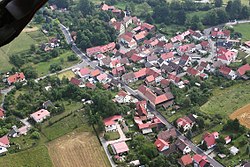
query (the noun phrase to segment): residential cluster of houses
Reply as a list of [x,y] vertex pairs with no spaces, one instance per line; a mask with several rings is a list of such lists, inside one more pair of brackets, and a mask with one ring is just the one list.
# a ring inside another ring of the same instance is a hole
[[110,83],[112,80],[108,75],[107,73],[100,71],[102,70],[97,69],[93,69],[86,67],[82,68],[72,69],[72,70],[76,75],[78,77],[72,77],[70,81],[73,84],[80,87],[86,87],[90,89],[95,89],[96,87],[96,83],[98,82],[102,84],[105,89],[109,89],[110,87]]
[[56,38],[51,38],[53,39],[50,39],[48,43],[43,43],[40,47],[40,49],[46,52],[53,50],[55,48],[59,47],[60,45],[60,41],[61,43],[60,39]]
[[[6,154],[7,151],[8,153],[8,148],[10,147],[10,143],[9,139],[10,137],[13,138],[19,137],[23,135],[27,135],[27,134],[31,127],[31,124],[27,122],[28,120],[28,118],[23,121],[24,125],[23,126],[19,128],[16,126],[12,126],[12,129],[5,135],[0,138],[0,155],[2,155]],[[50,117],[50,112],[44,109],[40,109],[42,110],[38,110],[38,111],[31,114],[30,117],[36,123],[40,123],[49,117]],[[0,119],[5,119],[4,114],[5,116],[5,111],[1,108],[0,109]]]

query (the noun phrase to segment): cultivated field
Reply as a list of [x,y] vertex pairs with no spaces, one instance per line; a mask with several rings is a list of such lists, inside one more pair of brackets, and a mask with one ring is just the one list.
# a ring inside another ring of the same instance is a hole
[[233,113],[230,115],[230,119],[235,119],[237,118],[240,122],[243,125],[250,129],[250,104],[247,105],[237,110]]
[[73,77],[75,77],[75,74],[70,70],[68,71],[66,71],[62,73],[58,74],[58,78],[61,79],[64,77],[68,78],[69,80]]
[[105,153],[103,149],[99,143],[95,135],[90,132],[83,132],[79,133],[73,132],[69,134],[60,138],[49,143],[48,146],[49,153],[55,167],[75,167],[79,166],[88,167],[110,167],[110,165]]
[[209,101],[202,106],[200,107],[201,111],[205,113],[214,115],[215,114],[219,114],[226,117],[228,116],[236,110],[250,103],[250,91],[249,93],[250,87],[250,81],[245,81],[247,82],[240,83],[230,87],[222,89],[217,89],[213,90],[213,95],[209,100]]

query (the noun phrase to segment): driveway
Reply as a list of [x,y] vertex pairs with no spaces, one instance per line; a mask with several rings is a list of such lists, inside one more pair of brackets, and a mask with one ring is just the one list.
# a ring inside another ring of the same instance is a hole
[[123,131],[122,130],[120,124],[117,123],[117,130],[120,136],[120,138],[116,140],[109,141],[105,142],[107,143],[107,145],[120,142],[124,142],[130,140],[131,140],[131,138],[127,138]]

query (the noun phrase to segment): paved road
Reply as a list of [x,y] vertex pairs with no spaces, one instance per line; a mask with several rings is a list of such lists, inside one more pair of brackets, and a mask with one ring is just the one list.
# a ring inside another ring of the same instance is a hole
[[[221,164],[209,156],[206,155],[205,152],[195,145],[189,140],[184,136],[176,129],[178,133],[177,134],[179,139],[183,140],[192,150],[194,152],[198,154],[205,155],[207,156],[207,158],[214,167],[224,167]],[[105,70],[95,64],[93,64],[89,58],[79,49],[77,47],[73,42],[72,46],[72,50],[77,54],[82,57],[83,61],[86,61],[87,64],[93,68],[97,68],[102,71],[104,72]],[[167,128],[176,128],[169,122],[168,122],[166,118],[160,113],[150,106],[148,106],[148,109],[153,113],[165,124]],[[140,97],[137,92],[138,91],[134,90],[124,83],[125,82],[120,81],[120,82],[124,89],[130,93],[130,94],[135,96],[136,97],[140,100],[141,100],[145,97]],[[103,145],[106,153],[111,164],[114,165],[114,163],[107,149],[107,144],[104,139],[101,139]],[[69,42],[71,37],[69,32],[65,32],[64,35],[66,35],[66,39],[68,39],[69,37]],[[69,31],[65,28],[62,28],[62,31]],[[115,78],[113,76],[109,74],[110,79],[111,78]]]

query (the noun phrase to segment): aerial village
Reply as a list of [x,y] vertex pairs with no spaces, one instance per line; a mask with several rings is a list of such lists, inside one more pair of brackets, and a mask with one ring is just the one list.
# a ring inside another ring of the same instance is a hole
[[[81,87],[86,87],[95,91],[97,83],[102,85],[105,90],[111,90],[118,86],[119,90],[113,101],[122,105],[134,104],[134,111],[126,114],[128,115],[116,115],[102,120],[105,128],[103,145],[114,162],[118,164],[124,162],[131,149],[128,145],[131,140],[131,136],[127,132],[139,133],[144,135],[152,141],[159,152],[167,156],[178,151],[179,156],[178,159],[180,166],[190,166],[201,167],[216,166],[213,156],[225,157],[228,155],[220,154],[216,155],[212,154],[219,138],[221,134],[216,131],[207,132],[203,135],[201,140],[198,145],[193,144],[188,136],[191,131],[198,129],[200,125],[197,120],[202,116],[191,113],[177,119],[173,122],[168,122],[159,110],[170,110],[172,115],[177,113],[181,106],[176,104],[176,98],[171,88],[182,90],[192,86],[200,88],[203,82],[211,77],[221,76],[228,80],[249,80],[247,73],[250,69],[250,65],[246,64],[236,69],[231,67],[229,64],[243,60],[237,57],[239,50],[250,54],[250,41],[242,43],[237,39],[231,39],[231,31],[222,27],[211,28],[208,32],[195,31],[188,29],[184,32],[176,32],[176,36],[168,39],[162,34],[157,33],[155,26],[142,21],[136,17],[130,16],[129,12],[123,11],[114,7],[103,4],[99,9],[105,11],[110,11],[120,19],[113,18],[109,21],[109,25],[113,27],[117,31],[118,37],[117,41],[101,46],[92,47],[86,50],[87,61],[89,61],[89,66],[82,68],[76,68],[72,70],[76,76],[71,78],[70,82],[75,85]],[[0,154],[7,152],[10,145],[9,138],[24,135],[28,132],[31,126],[28,122],[27,119],[21,120],[23,124],[22,128],[13,127],[13,130],[6,135],[0,138]],[[36,111],[30,115],[31,119],[38,123],[50,117],[50,113],[47,109],[52,102],[48,101],[43,104],[43,109]],[[16,73],[15,75],[7,76],[4,81],[10,86],[17,82],[25,82],[25,77],[23,73]],[[235,155],[241,150],[234,146],[230,146],[228,154]],[[222,134],[225,145],[230,144],[233,140],[231,136]],[[138,166],[144,166],[139,160],[130,161],[129,165]],[[5,113],[3,109],[0,109],[0,119],[4,119]],[[93,102],[83,100],[84,104],[89,104]],[[118,134],[115,139],[111,139],[113,134]],[[43,49],[47,49],[50,47],[44,44]],[[196,78],[194,83],[191,84],[193,78]]]

